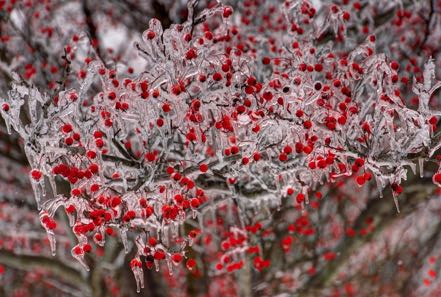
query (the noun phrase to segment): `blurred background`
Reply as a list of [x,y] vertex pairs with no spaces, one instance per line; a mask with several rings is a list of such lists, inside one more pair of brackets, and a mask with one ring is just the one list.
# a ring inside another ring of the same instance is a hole
[[[252,226],[253,241],[260,243],[269,262],[244,261],[240,270],[232,269],[231,273],[217,273],[209,259],[216,253],[203,245],[208,243],[206,236],[194,248],[198,253],[198,269],[193,271],[177,268],[171,277],[166,269],[145,271],[146,288],[137,295],[135,282],[129,264],[132,255],[124,253],[119,237],[110,237],[104,248],[94,247],[95,253],[87,259],[92,271],[86,272],[69,254],[75,240],[69,228],[66,214],[57,212],[57,255],[52,257],[46,234],[39,221],[38,212],[28,177],[29,169],[22,142],[17,135],[8,133],[4,122],[0,119],[0,297],[59,296],[298,296],[441,296],[440,268],[441,264],[441,193],[431,180],[439,162],[435,159],[427,163],[427,173],[422,177],[410,174],[400,197],[401,213],[397,212],[389,191],[380,199],[374,183],[361,188],[351,179],[343,179],[319,189],[311,202],[313,212],[301,215],[291,209],[276,211]],[[14,71],[23,79],[56,99],[57,91],[62,87],[75,87],[85,76],[91,59],[98,59],[121,75],[132,76],[146,69],[133,44],[138,40],[152,18],[158,18],[164,27],[184,21],[187,16],[186,1],[162,0],[17,0],[0,0],[0,98],[7,96]],[[401,92],[411,106],[417,106],[417,99],[411,93],[411,80],[422,76],[422,65],[431,56],[440,70],[441,1],[425,0],[413,1],[399,0],[337,1],[313,1],[320,17],[333,2],[353,12],[347,44],[338,46],[342,51],[361,43],[373,32],[377,37],[377,51],[386,53],[398,61],[405,72],[403,76],[410,84],[403,84]],[[247,1],[224,1],[238,11],[246,14]],[[283,1],[257,1],[261,8],[260,14]],[[200,0],[197,7],[198,11],[215,4],[214,0]],[[435,93],[430,103],[439,108],[440,94]],[[324,40],[333,38],[324,34]]]

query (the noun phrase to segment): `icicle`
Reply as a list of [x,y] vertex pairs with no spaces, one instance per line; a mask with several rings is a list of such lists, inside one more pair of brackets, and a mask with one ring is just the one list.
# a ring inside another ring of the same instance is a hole
[[39,183],[34,181],[35,180],[31,180],[31,184],[33,189],[34,194],[37,205],[37,209],[40,210],[41,210],[41,193]]
[[88,68],[86,77],[80,86],[79,97],[81,101],[82,102],[86,94],[90,87],[90,86],[93,82],[94,76],[95,78],[96,69],[101,66],[101,63],[97,61],[93,61]]
[[74,226],[75,222],[75,216],[73,214],[69,213],[67,213],[67,216],[69,221],[69,225],[70,227]]
[[64,205],[65,203],[65,198],[61,195],[57,195],[55,199],[46,201],[42,205],[42,207],[47,213],[50,217],[54,217],[56,212],[59,207]]
[[124,191],[127,191],[128,187],[127,180],[124,174],[122,178],[123,187]]
[[198,218],[199,227],[202,233],[204,230],[204,226],[203,217],[204,217],[202,213],[200,212],[199,211]]
[[54,232],[51,230],[47,231],[46,230],[47,235],[50,245],[51,252],[52,256],[55,256],[56,254],[56,240]]
[[11,135],[12,131],[11,133],[11,126],[10,122],[9,117],[5,116],[3,116],[3,120],[4,119],[7,130],[8,135]]
[[172,238],[174,238],[178,237],[179,233],[178,235],[178,223],[174,222],[172,222],[171,226],[171,230]]
[[383,182],[379,176],[375,175],[374,175],[376,182],[377,189],[379,193],[379,197],[382,198],[383,198],[383,190],[384,186]]
[[138,271],[137,272],[138,276],[139,286],[137,283],[137,293],[141,292],[140,291],[139,285],[140,286],[143,290],[144,286],[144,277],[142,268],[137,267],[139,268],[137,268]]
[[125,253],[127,254],[129,251],[127,236],[127,231],[125,227],[121,228],[120,229],[121,239],[123,244]]
[[[258,209],[256,210],[261,209],[263,209],[266,213],[270,213],[270,209],[268,208],[267,201],[265,199],[261,199],[260,201],[260,205],[257,206]],[[280,211],[280,205],[277,206],[279,206],[277,210],[278,211]]]
[[303,194],[305,195],[305,204],[308,205],[309,203],[309,197],[308,192],[306,189]]
[[172,276],[173,274],[172,260],[169,258],[167,258],[166,261],[169,272],[169,275]]
[[165,246],[168,246],[169,244],[169,228],[168,226],[164,226],[163,231],[162,241]]
[[54,257],[56,254],[56,241],[53,229],[55,229],[56,225],[55,221],[50,217],[48,212],[45,210],[41,210],[39,216],[41,224],[44,228],[47,234],[48,240],[50,244],[51,253]]
[[136,291],[138,293],[140,293],[140,284],[141,280],[139,276],[138,270],[139,269],[135,268],[134,267],[133,272],[135,279],[137,288]]
[[[82,248],[78,245],[76,245],[71,251],[72,256],[83,266],[86,271],[90,271],[90,269],[86,262],[85,263],[84,256],[84,252]],[[78,252],[75,252],[76,251]]]
[[134,275],[137,287],[137,293],[140,293],[140,290],[144,288],[144,277],[143,273],[142,264],[140,260],[138,259],[134,259],[131,261],[131,265],[132,271]]
[[43,178],[38,182],[40,183],[41,193],[43,197],[46,197],[46,190],[44,180],[44,178]]
[[418,161],[420,174],[420,178],[423,178],[424,174],[423,169],[424,171],[423,165],[424,167],[424,160],[423,158],[419,158]]
[[393,197],[396,208],[398,213],[400,213],[398,198],[396,194],[394,193],[393,192]]
[[161,231],[163,230],[164,226],[164,221],[163,221],[160,228],[158,229],[156,229],[156,234],[157,240],[161,242],[162,241],[162,237],[163,235]]
[[55,179],[53,175],[49,174],[48,179],[49,177],[49,183],[50,185],[54,196],[57,195],[57,189]]

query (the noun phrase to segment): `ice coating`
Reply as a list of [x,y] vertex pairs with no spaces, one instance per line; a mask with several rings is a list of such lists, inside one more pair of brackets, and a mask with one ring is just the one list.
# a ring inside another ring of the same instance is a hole
[[[98,61],[90,65],[85,79],[79,88],[62,91],[57,104],[34,88],[15,82],[6,101],[11,109],[2,112],[8,127],[19,133],[26,143],[26,153],[32,167],[41,171],[44,177],[37,180],[31,178],[37,204],[42,208],[42,219],[54,252],[55,240],[51,219],[59,206],[76,207],[68,216],[78,241],[71,253],[85,268],[84,250],[92,233],[97,244],[104,245],[107,233],[116,232],[120,237],[126,253],[131,250],[134,236],[143,236],[135,246],[137,257],[132,267],[139,288],[143,287],[140,257],[158,255],[152,262],[157,267],[164,258],[170,263],[172,246],[183,252],[185,247],[193,245],[194,240],[183,227],[190,220],[196,222],[194,227],[203,230],[203,218],[224,201],[244,212],[250,209],[270,213],[268,209],[279,208],[287,185],[294,188],[302,207],[309,202],[309,190],[342,176],[352,176],[360,167],[372,173],[380,193],[385,187],[393,186],[393,200],[399,209],[399,192],[397,187],[417,162],[421,172],[425,162],[441,145],[435,140],[428,119],[440,112],[431,111],[428,101],[441,84],[434,81],[434,64],[429,60],[425,66],[423,82],[414,82],[414,92],[419,98],[418,111],[407,107],[396,92],[392,78],[395,72],[386,55],[374,53],[374,42],[367,40],[348,55],[343,62],[328,53],[320,54],[298,49],[283,52],[288,58],[270,66],[260,58],[268,56],[268,36],[261,36],[254,42],[255,52],[231,46],[228,58],[222,42],[234,21],[222,17],[224,6],[220,4],[195,16],[191,1],[189,5],[189,20],[164,30],[158,19],[152,19],[137,48],[147,63],[146,71],[135,78],[118,77]],[[335,79],[332,84],[321,84],[317,75],[301,69],[320,61],[326,69],[333,69]],[[214,38],[217,43],[198,43],[196,38],[207,35],[202,24],[206,21],[215,23]],[[299,19],[297,11],[307,1],[293,1],[286,18]],[[322,31],[330,26],[335,33],[342,20],[340,14],[331,16]],[[283,50],[285,44],[284,33],[278,33],[273,41]],[[69,193],[62,197],[58,184],[62,181],[69,183]],[[161,242],[154,245],[146,242],[154,234]],[[23,121],[22,105],[28,109],[29,121]],[[210,181],[221,182],[225,187],[211,187]],[[299,40],[305,49],[314,41]],[[237,224],[242,227],[246,225],[243,217],[239,217]],[[208,172],[201,172],[200,164],[207,164]],[[53,193],[46,193],[47,180]],[[362,159],[363,165],[352,167]]]

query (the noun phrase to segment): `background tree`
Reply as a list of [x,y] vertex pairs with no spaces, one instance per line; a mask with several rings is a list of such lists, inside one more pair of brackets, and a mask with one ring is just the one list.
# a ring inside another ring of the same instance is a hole
[[4,119],[2,137],[0,264],[3,296],[40,296],[50,291],[57,296],[136,296],[136,286],[144,296],[416,296],[439,296],[439,207],[437,186],[441,183],[438,155],[440,143],[437,121],[439,112],[437,70],[439,54],[441,2],[437,1],[337,1],[330,3],[299,1],[147,1],[6,1],[0,2],[1,19],[0,28],[1,112]]

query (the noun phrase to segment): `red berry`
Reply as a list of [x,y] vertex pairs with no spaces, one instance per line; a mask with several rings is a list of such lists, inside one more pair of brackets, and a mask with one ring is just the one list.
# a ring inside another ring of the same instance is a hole
[[264,57],[262,58],[262,62],[265,66],[266,65],[270,64],[271,61],[269,57]]
[[399,63],[397,61],[393,61],[390,63],[390,67],[394,70],[398,70],[399,68]]
[[316,72],[321,72],[323,69],[323,65],[321,64],[315,64],[314,69]]
[[186,59],[189,60],[193,59],[197,57],[197,52],[193,49],[189,49],[186,53]]
[[94,138],[102,138],[103,136],[103,132],[99,131],[95,131],[93,134]]
[[197,198],[192,198],[190,202],[192,208],[198,208],[200,205],[201,204],[199,199]]
[[83,251],[80,246],[76,246],[73,250],[73,252],[75,255],[79,255],[83,254]]
[[74,205],[69,205],[69,206],[65,208],[67,209],[65,209],[67,213],[72,214],[74,212],[75,212],[76,209]]
[[204,173],[208,171],[208,165],[204,163],[205,164],[201,164],[199,168],[201,172],[202,172]]
[[390,185],[392,186],[391,187],[394,192],[398,195],[402,193],[403,189],[401,185],[394,183]]
[[162,118],[158,118],[156,121],[156,123],[158,127],[162,127],[164,124],[164,119]]
[[101,187],[97,184],[92,184],[90,187],[90,191],[93,192],[97,192],[100,188]]
[[111,207],[114,208],[121,204],[122,201],[120,197],[117,196],[117,197],[112,198],[111,203]]
[[304,125],[303,123],[304,128],[309,129],[312,127],[312,122],[308,120],[304,122]]
[[196,265],[196,261],[193,259],[188,259],[186,263],[186,267],[190,270],[192,270]]
[[233,11],[231,7],[225,7],[223,11],[223,16],[224,18],[228,18],[232,13]]
[[66,145],[71,146],[73,144],[74,140],[72,137],[68,137],[64,139],[66,140],[64,141]]
[[364,159],[360,158],[357,158],[354,163],[357,167],[363,167],[365,163]]
[[83,247],[83,251],[87,253],[88,253],[92,250],[92,246],[90,244],[86,243]]
[[96,158],[96,153],[93,151],[87,151],[87,152],[86,154],[89,159],[93,159]]
[[99,166],[95,163],[91,163],[93,164],[90,164],[88,169],[94,174],[98,173],[99,169]]
[[433,116],[429,119],[429,123],[432,125],[436,125],[437,123],[437,118],[434,116]]
[[232,146],[231,149],[231,153],[234,155],[238,153],[239,152],[239,148],[236,146]]
[[172,258],[172,261],[176,263],[180,263],[182,261],[183,257],[180,253],[174,253],[171,258]]
[[282,153],[279,155],[279,159],[282,163],[283,162],[287,161],[288,157],[286,153]]
[[260,153],[259,152],[255,152],[253,155],[254,162],[255,161],[259,161],[261,157]]
[[82,189],[75,188],[71,190],[71,194],[74,196],[80,196],[82,191],[80,190]]
[[361,175],[356,177],[356,181],[359,186],[361,186],[365,184],[366,180],[364,175]]
[[147,32],[147,38],[151,40],[155,38],[156,35],[155,32],[150,30],[150,31]]
[[218,81],[222,80],[222,76],[221,73],[217,72],[213,74],[213,79],[214,81]]
[[38,169],[33,169],[31,172],[31,176],[34,180],[39,181],[41,179],[42,175],[41,171],[37,170]]
[[161,260],[165,259],[165,252],[159,249],[156,252],[155,250],[154,257],[157,260]]
[[433,181],[438,184],[441,184],[441,173],[440,172],[436,173],[433,177]]
[[157,239],[154,237],[150,237],[149,240],[149,245],[153,247],[157,245],[158,243]]
[[114,92],[109,92],[108,97],[109,100],[115,100],[116,98],[116,93]]

